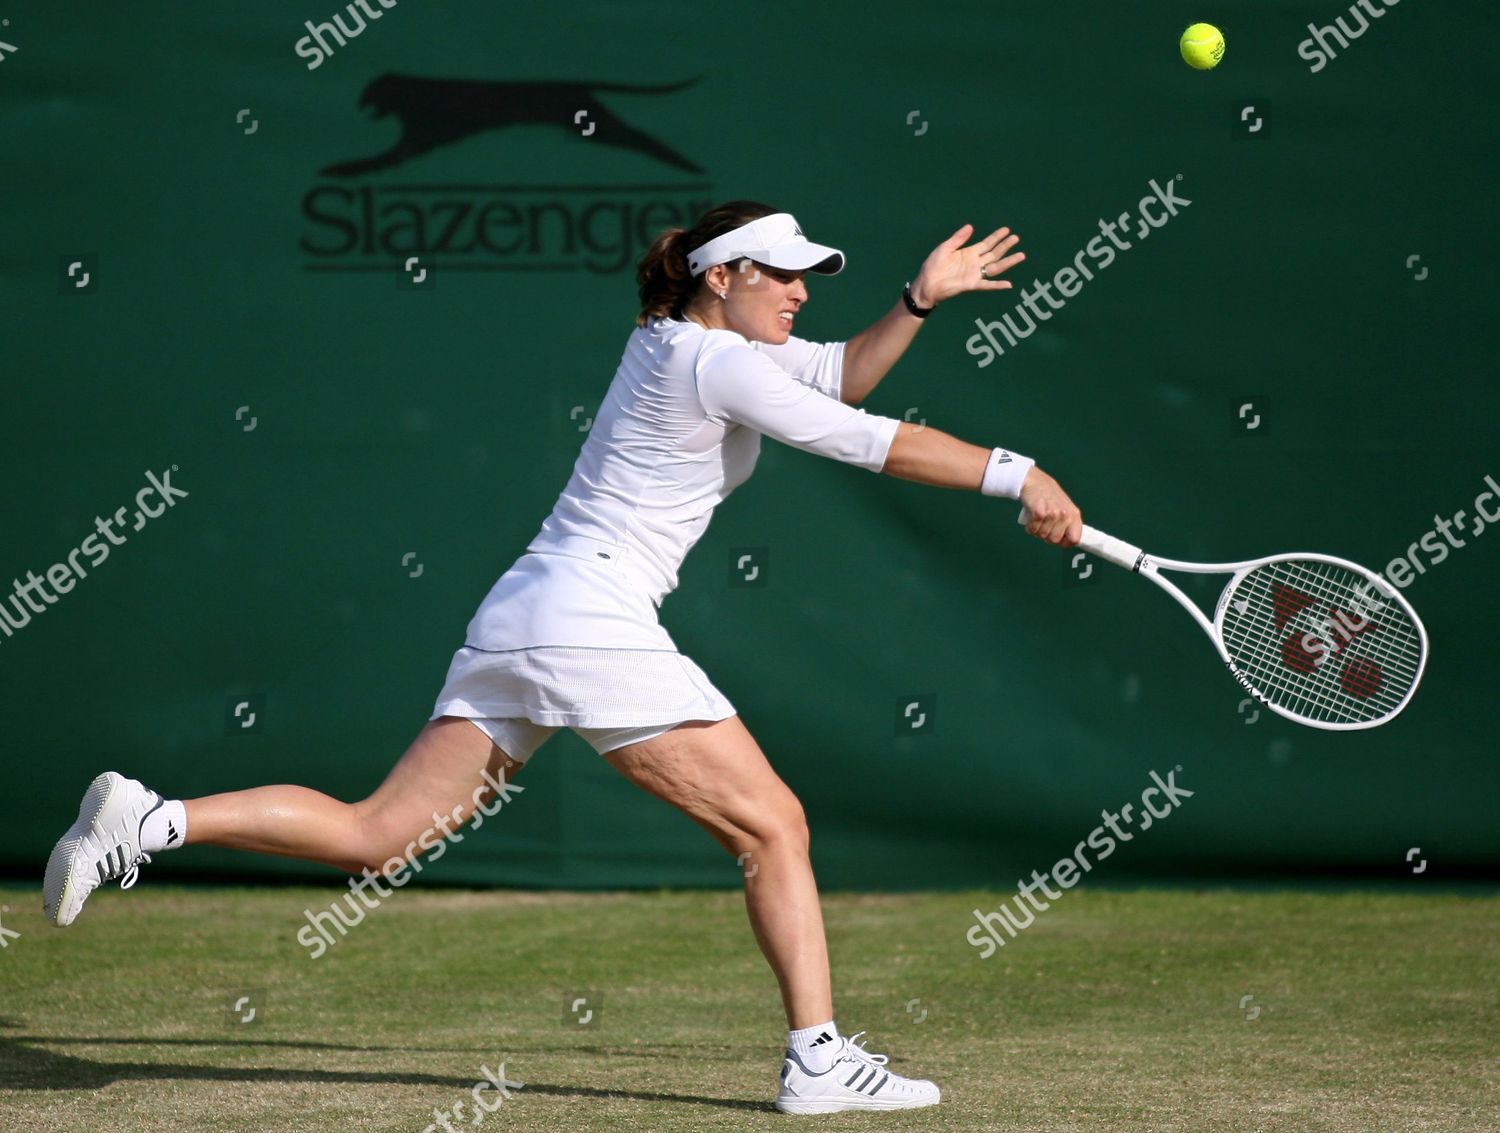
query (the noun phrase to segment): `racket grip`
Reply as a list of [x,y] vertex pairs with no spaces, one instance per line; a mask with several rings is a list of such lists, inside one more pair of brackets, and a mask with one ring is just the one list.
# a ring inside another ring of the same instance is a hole
[[[1142,549],[1084,524],[1079,548],[1104,560],[1128,570],[1135,571],[1143,555]],[[1023,507],[1017,518],[1018,524],[1027,525],[1032,517],[1029,509]]]

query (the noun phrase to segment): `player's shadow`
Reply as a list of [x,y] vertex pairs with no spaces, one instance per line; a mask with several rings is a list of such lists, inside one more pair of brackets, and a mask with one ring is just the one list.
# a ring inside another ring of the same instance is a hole
[[[341,1045],[308,1041],[166,1039],[117,1037],[51,1037],[35,1035],[0,1036],[0,1090],[98,1090],[120,1081],[200,1081],[432,1086],[465,1091],[475,1084],[474,1077],[454,1077],[412,1072],[204,1066],[168,1063],[103,1061],[77,1057],[45,1049],[43,1045],[105,1045],[273,1047],[366,1053],[407,1053],[407,1048]],[[516,1096],[543,1094],[563,1097],[610,1098],[706,1105],[737,1110],[773,1111],[771,1103],[709,1097],[543,1083],[527,1080]],[[476,1054],[468,1048],[453,1053]],[[569,1047],[575,1053],[585,1048]],[[642,1053],[632,1047],[632,1056]]]

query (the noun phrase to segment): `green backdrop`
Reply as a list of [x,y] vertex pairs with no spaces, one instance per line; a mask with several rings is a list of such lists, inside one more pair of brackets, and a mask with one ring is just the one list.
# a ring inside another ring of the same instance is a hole
[[[1381,566],[1474,499],[1500,470],[1494,354],[1497,94],[1489,55],[1500,21],[1489,3],[1398,4],[1315,72],[1297,45],[1348,11],[1326,3],[812,5],[791,13],[675,3],[397,4],[310,69],[306,22],[331,19],[314,4],[8,9],[0,67],[3,126],[4,579],[47,573],[156,473],[186,493],[0,646],[6,724],[0,864],[34,878],[94,773],[116,767],[180,798],[282,780],[363,798],[422,725],[474,606],[538,528],[562,486],[634,321],[633,261],[656,230],[718,200],[751,196],[794,212],[812,236],[849,252],[845,274],[814,282],[799,335],[846,339],[884,312],[930,248],[964,222],[1015,228],[1028,255],[1013,292],[952,301],[865,406],[1037,456],[1099,526],[1172,557],[1215,560],[1307,548]],[[1496,534],[1472,537],[1406,588],[1434,643],[1426,682],[1402,718],[1373,732],[1322,734],[1249,709],[1192,622],[1150,584],[1025,539],[1009,503],[897,482],[767,443],[757,474],[721,510],[662,611],[665,625],[729,696],[811,815],[815,861],[824,885],[879,888],[1002,885],[1058,859],[1160,771],[1196,793],[1167,824],[1123,847],[1092,879],[1360,873],[1427,881],[1496,873]],[[582,886],[737,885],[740,871],[689,821],[630,787],[573,735],[563,733],[537,756],[511,806],[426,875],[435,882]],[[989,366],[966,348],[978,318],[997,319],[1159,183],[1183,206]],[[159,859],[152,876],[290,876],[324,872],[273,859],[194,850]],[[1200,18],[1227,30],[1225,63],[1201,74],[1177,59],[1177,31]],[[765,585],[734,586],[729,564],[746,547],[763,556]],[[392,149],[405,121],[415,141],[403,161],[361,172],[357,162]]]

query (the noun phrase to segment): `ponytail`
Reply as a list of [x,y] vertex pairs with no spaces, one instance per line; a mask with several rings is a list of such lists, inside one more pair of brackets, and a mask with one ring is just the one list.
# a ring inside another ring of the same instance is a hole
[[671,228],[659,235],[646,252],[639,264],[636,276],[642,308],[636,326],[644,327],[651,317],[682,318],[687,301],[701,288],[702,280],[692,275],[687,262],[687,229]]
[[663,231],[650,246],[639,263],[636,275],[642,309],[636,321],[643,328],[652,317],[684,319],[686,309],[704,287],[704,272],[694,277],[686,260],[689,252],[724,234],[751,222],[776,213],[777,209],[759,202],[739,200],[722,204],[706,212],[691,229],[674,228]]

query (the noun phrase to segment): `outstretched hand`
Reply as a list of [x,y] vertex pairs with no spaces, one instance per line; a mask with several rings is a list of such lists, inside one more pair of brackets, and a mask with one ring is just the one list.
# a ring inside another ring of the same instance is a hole
[[1011,251],[1020,239],[1005,226],[966,247],[962,245],[974,232],[972,224],[965,224],[928,255],[911,287],[914,301],[920,306],[930,307],[962,292],[1010,289],[1013,283],[995,278],[1025,259],[1025,254]]

